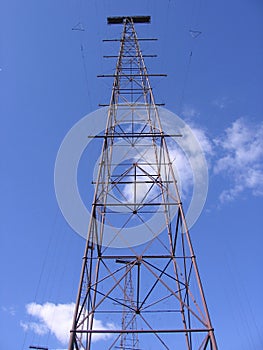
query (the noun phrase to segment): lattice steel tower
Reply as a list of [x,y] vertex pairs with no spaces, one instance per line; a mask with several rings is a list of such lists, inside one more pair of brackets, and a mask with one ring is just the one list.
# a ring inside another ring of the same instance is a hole
[[147,39],[137,39],[134,23],[150,23],[150,17],[144,16],[108,18],[108,24],[123,24],[119,55],[106,57],[117,57],[117,63],[115,73],[106,77],[113,77],[113,85],[104,135],[97,135],[103,142],[97,177],[85,252],[69,345],[69,350],[98,349],[211,349],[216,350],[217,347],[189,234],[173,168],[169,153],[169,136],[163,130],[158,106],[155,102],[149,78],[158,74],[149,74],[143,59],[151,55],[143,55],[139,46],[139,42]]

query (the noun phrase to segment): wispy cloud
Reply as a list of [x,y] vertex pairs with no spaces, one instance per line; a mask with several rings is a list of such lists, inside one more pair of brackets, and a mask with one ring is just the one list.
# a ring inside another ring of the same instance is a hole
[[188,118],[191,119],[199,116],[199,112],[193,107],[189,105],[184,105],[181,113],[184,117],[188,119]]
[[49,329],[44,323],[30,322],[28,323],[20,322],[21,327],[25,330],[23,331],[28,331],[30,330],[39,335],[43,335],[48,333]]
[[[25,331],[31,330],[35,333],[39,335],[43,335],[51,332],[63,345],[68,343],[75,305],[74,303],[64,304],[56,304],[47,302],[42,305],[35,303],[31,303],[26,305],[26,310],[28,314],[36,318],[38,321],[30,322],[21,322],[20,324]],[[104,325],[102,321],[95,319],[93,328],[105,330],[115,328],[114,324],[110,323]],[[111,335],[106,333],[104,334],[97,334],[93,337],[93,341],[96,341],[104,339],[108,339]]]
[[206,157],[210,158],[210,156],[212,156],[214,152],[213,148],[214,148],[213,144],[208,135],[207,134],[205,129],[192,123],[188,123],[192,131],[200,145],[200,146]]
[[239,118],[228,128],[224,132],[221,136],[215,139],[215,144],[222,156],[217,159],[214,168],[214,173],[222,175],[229,180],[229,188],[223,191],[220,196],[220,201],[222,202],[234,200],[237,196],[246,190],[250,190],[253,195],[263,195],[263,123],[257,124],[257,125],[250,123],[243,118]]
[[231,100],[227,97],[220,97],[216,99],[212,102],[212,104],[220,109],[224,109],[225,108],[229,105],[230,101]]
[[13,306],[7,306],[9,307],[5,306],[1,306],[1,310],[6,313],[7,313],[11,316],[15,316],[16,312],[15,307]]

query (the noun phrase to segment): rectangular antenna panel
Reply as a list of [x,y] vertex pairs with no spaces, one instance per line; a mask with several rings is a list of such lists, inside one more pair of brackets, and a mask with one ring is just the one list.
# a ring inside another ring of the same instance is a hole
[[124,20],[127,18],[132,20],[134,24],[135,23],[150,23],[151,21],[151,16],[120,16],[116,17],[108,17],[107,19],[107,23],[110,24],[123,24]]

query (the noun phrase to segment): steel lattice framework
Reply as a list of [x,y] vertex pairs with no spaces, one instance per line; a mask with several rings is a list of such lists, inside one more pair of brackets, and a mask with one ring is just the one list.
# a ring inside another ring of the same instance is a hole
[[[148,73],[140,47],[139,42],[147,39],[138,39],[134,24],[150,22],[150,17],[119,17],[107,19],[109,24],[123,24],[119,55],[106,57],[118,57],[115,73],[106,77],[113,77],[113,85],[104,135],[96,136],[102,139],[103,143],[97,177],[86,246],[69,346],[69,350],[99,349],[217,349],[216,343],[190,238],[171,160],[169,154],[168,140],[169,136],[164,133],[158,111],[159,107],[155,102],[149,78],[158,75]],[[133,339],[133,343],[127,343],[127,338]]]

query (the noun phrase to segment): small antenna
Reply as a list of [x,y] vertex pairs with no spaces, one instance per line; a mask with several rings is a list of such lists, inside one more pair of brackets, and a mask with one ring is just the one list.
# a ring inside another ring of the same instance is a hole
[[194,38],[196,38],[203,33],[201,31],[193,30],[189,30],[190,35]]
[[72,26],[72,30],[81,31],[85,31],[85,30],[81,22],[78,22],[73,28]]

